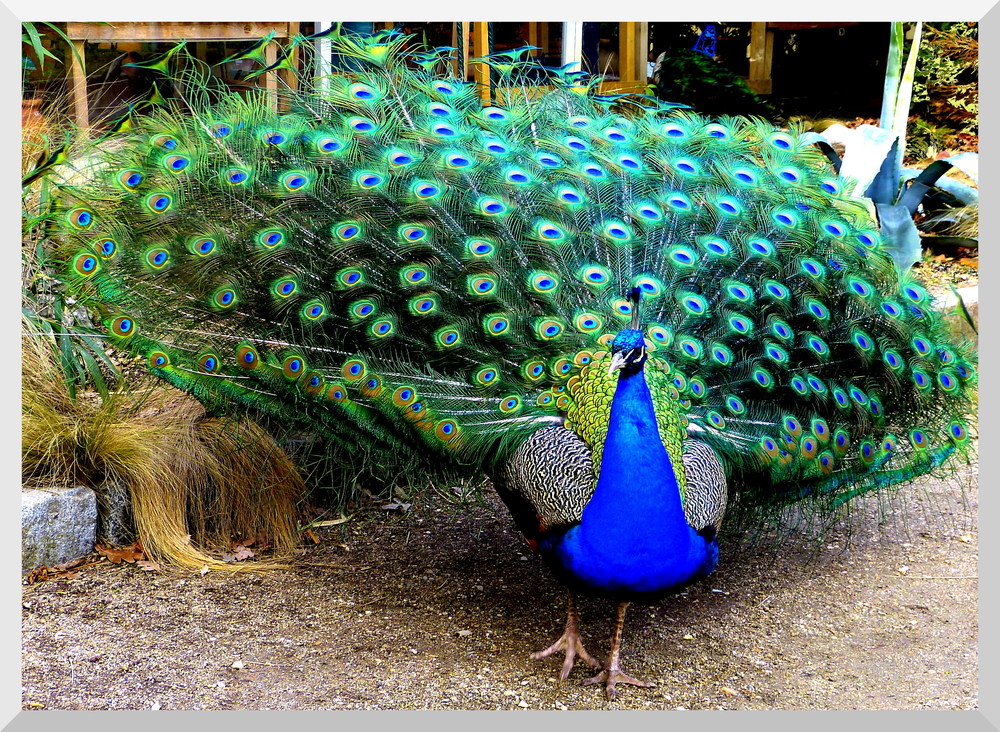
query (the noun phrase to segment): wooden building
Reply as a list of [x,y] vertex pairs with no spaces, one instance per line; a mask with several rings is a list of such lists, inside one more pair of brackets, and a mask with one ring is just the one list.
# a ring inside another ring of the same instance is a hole
[[[601,77],[600,92],[643,92],[648,84],[647,76],[657,49],[657,29],[668,25],[683,26],[689,42],[699,31],[698,24],[548,22],[499,23],[473,22],[390,22],[350,23],[358,30],[400,27],[434,46],[446,45],[456,48],[455,72],[479,83],[484,100],[492,95],[488,67],[468,63],[471,58],[527,45],[538,47],[530,53],[544,64],[558,66],[574,62]],[[66,31],[77,52],[64,54],[69,62],[67,83],[74,119],[85,127],[116,112],[116,97],[103,87],[121,81],[94,70],[89,59],[103,54],[106,69],[109,57],[133,52],[146,59],[167,48],[167,44],[187,40],[195,55],[210,64],[274,31],[277,42],[286,41],[298,33],[308,34],[330,26],[330,21],[306,22],[154,22],[66,23]],[[831,23],[784,23],[756,22],[729,25],[730,70],[746,79],[751,88],[762,96],[777,92],[780,67],[789,55],[788,39],[831,30],[843,37],[846,28],[887,24]],[[881,43],[866,39],[853,53],[872,60],[874,69],[885,56],[887,33]],[[274,89],[277,83],[273,74],[263,74],[253,83]],[[225,69],[226,81],[239,86],[240,69]],[[267,61],[274,62],[277,50],[273,43],[267,50]],[[875,78],[876,91],[881,89],[881,79]]]

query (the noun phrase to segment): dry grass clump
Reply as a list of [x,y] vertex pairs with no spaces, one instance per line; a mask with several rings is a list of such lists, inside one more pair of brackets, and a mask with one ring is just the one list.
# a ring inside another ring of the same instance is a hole
[[[277,567],[297,543],[296,506],[306,487],[294,464],[266,432],[248,419],[223,419],[207,416],[201,404],[181,392],[150,383],[133,390],[112,391],[106,400],[90,394],[71,399],[48,338],[26,327],[22,332],[22,478],[28,486],[85,485],[100,492],[105,485],[122,485],[129,493],[136,531],[148,555],[159,562],[190,568],[259,569]],[[277,551],[276,561],[233,564],[212,558],[204,548],[232,548],[233,542],[262,535]]]

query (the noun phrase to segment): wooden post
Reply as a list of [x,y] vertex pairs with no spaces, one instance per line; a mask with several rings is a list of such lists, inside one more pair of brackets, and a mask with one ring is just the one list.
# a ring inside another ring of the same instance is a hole
[[[299,76],[292,70],[298,68],[299,54],[298,46],[289,51],[289,61],[292,67],[291,69],[286,69],[279,72],[290,90],[295,90],[298,88]],[[304,68],[303,73],[308,74],[312,71]]]
[[752,90],[759,94],[772,94],[772,81],[771,76],[774,30],[767,30],[767,22],[751,22],[750,64],[748,84]]
[[[129,43],[163,41],[175,42],[184,39],[191,42],[223,40],[255,41],[273,29],[278,31],[278,38],[288,41],[292,36],[292,23],[279,24],[253,21],[229,22],[148,22],[126,21],[114,23],[94,23],[69,21],[66,32],[79,56],[74,54],[69,67],[71,94],[74,114],[77,124],[83,128],[89,127],[89,118],[84,50],[86,41],[94,42]],[[274,100],[277,85],[274,74],[267,74],[263,84]],[[277,59],[273,47],[267,54],[268,63],[272,63]]]
[[[536,22],[528,22],[528,38],[527,43],[532,46],[540,47],[539,38],[539,27],[540,23]],[[539,51],[532,51],[528,54],[533,57],[537,57]]]
[[[267,95],[271,109],[277,111],[277,80],[275,71],[261,75]],[[268,67],[274,64],[277,59],[277,51],[273,42],[267,44],[265,48],[265,65]]]
[[537,45],[542,49],[542,54],[547,55],[550,49],[549,42],[549,22],[538,22],[538,41]]
[[621,82],[632,82],[636,80],[636,48],[637,44],[636,23],[622,22],[619,26],[619,70],[618,77]]
[[87,91],[87,82],[85,66],[85,40],[73,40],[73,46],[76,52],[72,54],[71,65],[71,80],[74,114],[75,120],[78,126],[85,129],[89,127],[89,117]]
[[637,43],[637,78],[644,86],[648,81],[649,46],[649,22],[638,22]]
[[[488,23],[476,20],[472,31],[474,50],[476,57],[484,57],[489,53],[488,42]],[[474,66],[474,79],[477,83],[481,100],[488,103],[490,98],[490,67],[481,63]]]

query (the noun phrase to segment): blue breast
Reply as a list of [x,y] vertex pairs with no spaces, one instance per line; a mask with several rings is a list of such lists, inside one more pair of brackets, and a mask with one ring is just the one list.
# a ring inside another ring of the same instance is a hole
[[598,482],[594,495],[584,510],[581,523],[563,534],[546,539],[541,546],[542,554],[567,583],[595,592],[625,595],[665,594],[710,573],[718,561],[718,547],[714,537],[701,536],[687,524],[671,460],[660,438],[650,393],[641,369],[632,373],[622,372],[614,396]]

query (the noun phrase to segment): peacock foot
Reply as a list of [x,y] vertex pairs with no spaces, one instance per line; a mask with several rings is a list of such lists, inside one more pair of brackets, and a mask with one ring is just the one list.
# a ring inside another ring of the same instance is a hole
[[643,687],[650,687],[655,686],[655,684],[637,679],[623,672],[616,666],[609,666],[596,675],[583,681],[582,684],[592,684],[605,683],[605,692],[607,700],[614,700],[616,696],[616,684],[620,683],[633,685]]
[[601,668],[601,663],[591,656],[586,650],[579,634],[575,629],[567,628],[566,632],[553,644],[544,650],[530,654],[531,660],[540,660],[561,651],[565,653],[565,660],[559,676],[562,681],[567,679],[573,667],[577,657],[594,668]]

